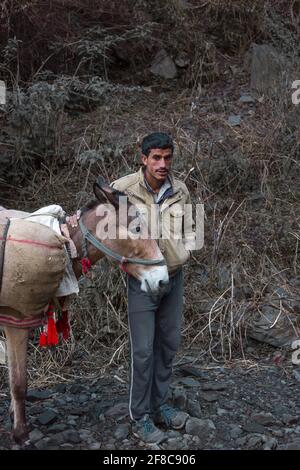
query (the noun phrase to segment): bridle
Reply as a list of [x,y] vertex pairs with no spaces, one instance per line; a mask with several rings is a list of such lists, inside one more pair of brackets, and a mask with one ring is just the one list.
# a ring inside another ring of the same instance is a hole
[[120,267],[124,272],[128,273],[126,268],[126,264],[136,264],[150,266],[148,265],[161,266],[167,265],[166,264],[165,258],[153,260],[149,259],[132,258],[128,258],[120,255],[116,252],[107,247],[92,234],[86,227],[80,217],[79,221],[79,225],[83,238],[82,245],[83,257],[81,261],[84,274],[91,266],[90,261],[88,257],[88,253],[87,242],[91,243],[94,247],[106,255],[114,259],[119,262]]

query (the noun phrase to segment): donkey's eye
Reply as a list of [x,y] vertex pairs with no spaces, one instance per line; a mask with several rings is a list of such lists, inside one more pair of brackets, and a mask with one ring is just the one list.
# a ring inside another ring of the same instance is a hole
[[142,227],[138,226],[136,228],[136,232],[140,232],[141,228]]

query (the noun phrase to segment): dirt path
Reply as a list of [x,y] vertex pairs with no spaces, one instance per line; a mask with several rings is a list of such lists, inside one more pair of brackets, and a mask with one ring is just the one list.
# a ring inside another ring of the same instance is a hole
[[[104,376],[92,381],[80,380],[70,384],[59,384],[47,389],[29,391],[27,405],[31,444],[28,448],[45,449],[167,449],[171,450],[190,449],[300,449],[300,397],[299,393],[300,375],[299,366],[293,366],[287,358],[277,366],[269,357],[258,362],[244,361],[221,365],[211,364],[204,365],[186,364],[175,368],[170,399],[176,406],[189,412],[190,417],[182,431],[166,431],[166,439],[160,446],[144,444],[132,436],[127,409],[127,372],[123,369],[112,369]],[[9,402],[8,397],[3,391],[0,403],[0,450],[19,448],[10,440],[8,410]]]

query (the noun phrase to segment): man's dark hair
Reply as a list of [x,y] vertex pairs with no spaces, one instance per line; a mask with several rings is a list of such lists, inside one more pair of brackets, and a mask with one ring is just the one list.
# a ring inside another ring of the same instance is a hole
[[141,145],[143,155],[147,156],[148,157],[151,150],[156,148],[161,149],[165,149],[169,148],[172,150],[172,154],[174,149],[174,144],[172,139],[168,134],[160,132],[157,132],[150,134],[145,137],[144,138]]

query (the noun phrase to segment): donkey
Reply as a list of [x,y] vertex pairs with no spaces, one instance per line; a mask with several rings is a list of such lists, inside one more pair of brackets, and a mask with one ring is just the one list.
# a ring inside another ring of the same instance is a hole
[[[119,220],[120,208],[120,197],[126,198],[126,194],[116,190],[106,184],[99,178],[94,185],[94,192],[97,199],[90,202],[81,211],[81,216],[79,220],[79,227],[68,227],[70,236],[76,246],[78,257],[72,260],[74,272],[78,280],[82,273],[82,267],[80,260],[87,256],[92,265],[105,256],[116,260],[122,269],[141,281],[141,290],[157,293],[169,282],[168,273],[165,261],[155,240],[150,238],[146,221],[141,217],[131,216],[130,208],[134,208],[129,202],[127,206],[127,220],[123,221]],[[24,444],[28,439],[25,411],[25,402],[27,391],[27,352],[29,333],[29,328],[19,328],[3,325],[7,341],[9,380],[11,396],[10,415],[13,425],[12,434],[17,443]],[[117,215],[117,224],[116,239],[105,238],[102,242],[97,236],[97,225],[103,218],[104,211],[108,222],[113,215]],[[138,239],[133,235],[140,234]]]

